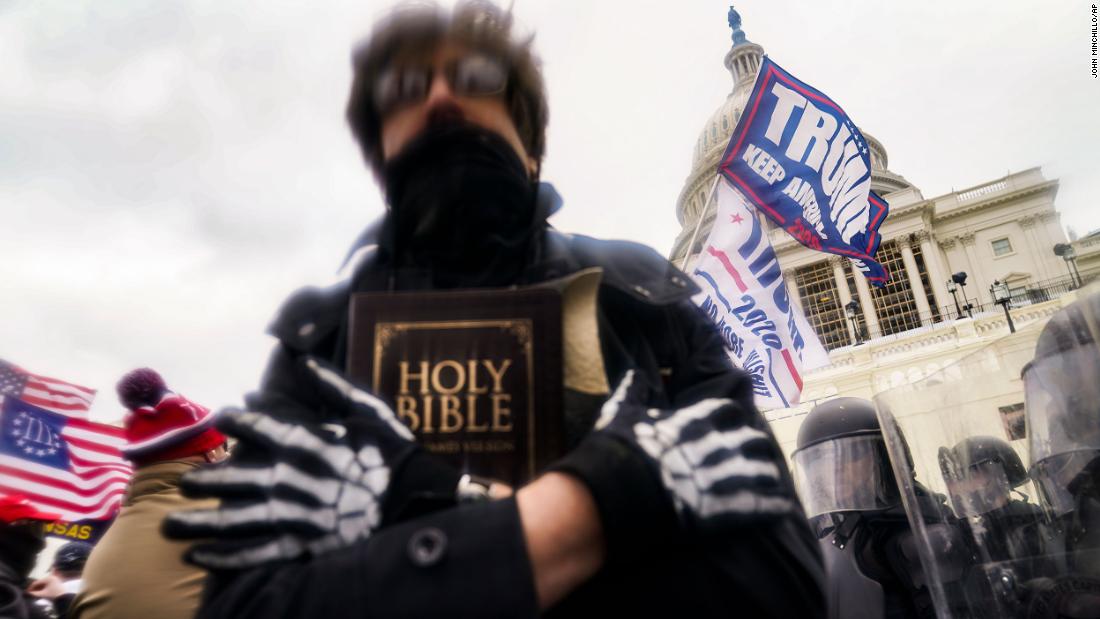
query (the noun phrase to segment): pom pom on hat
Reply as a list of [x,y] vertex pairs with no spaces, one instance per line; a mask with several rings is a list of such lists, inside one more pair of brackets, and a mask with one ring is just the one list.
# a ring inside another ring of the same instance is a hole
[[131,411],[124,423],[128,444],[121,450],[124,456],[138,464],[177,459],[205,453],[225,443],[226,437],[213,427],[214,415],[206,408],[170,391],[159,374],[147,367],[130,372],[121,379],[117,387],[120,399]]
[[116,389],[121,403],[129,410],[136,410],[144,406],[156,406],[168,390],[164,379],[155,371],[149,368],[140,368],[128,372],[117,384]]

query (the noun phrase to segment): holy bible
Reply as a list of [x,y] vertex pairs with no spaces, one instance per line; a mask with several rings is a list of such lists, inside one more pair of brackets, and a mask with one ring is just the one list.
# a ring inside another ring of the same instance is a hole
[[347,367],[350,378],[385,399],[426,449],[452,462],[463,472],[495,479],[519,487],[563,454],[562,387],[563,383],[562,294],[558,289],[540,288],[430,292],[360,293],[352,296]]

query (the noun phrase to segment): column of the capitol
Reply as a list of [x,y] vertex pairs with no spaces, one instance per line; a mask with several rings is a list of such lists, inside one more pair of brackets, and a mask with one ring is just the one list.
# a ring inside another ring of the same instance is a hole
[[966,292],[966,301],[975,300],[979,305],[988,301],[989,292],[989,284],[986,280],[984,270],[978,267],[981,265],[975,252],[975,244],[976,234],[971,230],[957,236],[962,247],[968,266],[967,271],[969,275],[967,286],[962,289]]
[[912,240],[908,238],[898,239],[901,247],[901,253],[911,291],[917,307],[919,319],[922,324],[930,324],[932,320],[932,312],[927,300],[927,295],[921,280],[917,264],[911,246]]
[[861,273],[856,273],[854,278],[864,318],[867,325],[868,338],[878,337],[882,335],[879,324],[873,298],[866,279]]
[[852,298],[851,292],[849,288],[844,270],[844,264],[845,258],[838,256],[830,256],[829,262],[833,269],[834,278],[840,297],[841,312],[845,313],[845,321],[846,328],[849,334],[849,341],[854,343],[857,339],[852,320],[847,320],[845,308]]
[[936,306],[941,310],[954,302],[946,288],[946,282],[950,275],[944,268],[938,249],[929,232],[922,230],[915,235],[920,244],[922,254],[928,273]]

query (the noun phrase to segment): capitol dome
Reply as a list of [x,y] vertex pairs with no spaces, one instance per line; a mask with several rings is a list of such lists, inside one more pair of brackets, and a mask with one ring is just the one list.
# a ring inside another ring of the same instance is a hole
[[723,104],[712,115],[708,120],[696,143],[692,161],[692,171],[698,170],[711,163],[717,164],[741,115],[752,89],[755,78],[763,56],[763,48],[755,43],[747,42],[732,48],[725,58],[725,65],[733,77],[734,87]]

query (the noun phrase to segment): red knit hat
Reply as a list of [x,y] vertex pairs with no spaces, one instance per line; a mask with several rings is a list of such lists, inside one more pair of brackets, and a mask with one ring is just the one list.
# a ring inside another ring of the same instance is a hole
[[225,443],[226,437],[213,428],[214,415],[206,408],[169,391],[160,375],[147,367],[128,372],[116,386],[120,400],[130,411],[124,422],[128,443],[122,450],[124,456],[137,463],[171,460],[205,453]]

